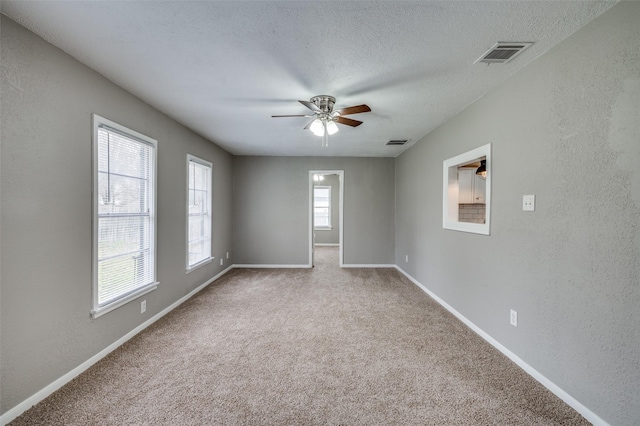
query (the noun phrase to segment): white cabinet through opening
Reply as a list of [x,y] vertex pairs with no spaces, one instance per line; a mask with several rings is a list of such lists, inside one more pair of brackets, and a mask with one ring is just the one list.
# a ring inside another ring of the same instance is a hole
[[458,168],[458,185],[459,195],[458,204],[485,204],[486,184],[486,180],[480,176],[476,174],[476,168]]

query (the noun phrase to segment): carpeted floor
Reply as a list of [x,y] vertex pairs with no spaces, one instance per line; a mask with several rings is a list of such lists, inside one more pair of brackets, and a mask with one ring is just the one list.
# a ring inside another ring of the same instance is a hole
[[319,247],[316,252],[316,267],[311,270],[255,269],[233,270],[11,423],[11,425],[160,425],[264,424],[309,425],[318,424],[369,425],[509,425],[588,424],[588,422],[436,303],[394,269],[339,269],[336,247]]

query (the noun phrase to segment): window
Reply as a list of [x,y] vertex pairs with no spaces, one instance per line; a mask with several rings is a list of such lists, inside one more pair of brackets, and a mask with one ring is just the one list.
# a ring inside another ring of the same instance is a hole
[[191,155],[187,155],[187,249],[187,271],[188,271],[211,261],[211,194],[212,164]]
[[98,116],[93,115],[93,159],[94,163],[93,218],[93,305],[92,316],[96,318],[156,288],[155,235],[155,170],[157,141]]
[[331,186],[314,186],[314,229],[326,229],[331,228]]

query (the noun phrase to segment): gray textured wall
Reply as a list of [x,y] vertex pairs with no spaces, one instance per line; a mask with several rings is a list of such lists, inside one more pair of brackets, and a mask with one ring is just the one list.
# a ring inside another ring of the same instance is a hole
[[315,230],[315,244],[339,244],[339,202],[340,180],[338,175],[325,175],[324,180],[317,185],[322,186],[331,186],[331,220],[332,230]]
[[[231,248],[232,211],[231,206],[232,160],[229,154],[173,121],[25,29],[2,16],[1,76],[2,118],[1,197],[1,353],[1,413],[6,411],[79,365],[222,270],[217,260],[185,276],[185,219],[186,154],[190,153],[212,162],[214,167],[213,236],[213,255],[219,257]],[[96,113],[158,140],[157,243],[159,289],[144,296],[147,301],[147,312],[141,316],[139,303],[135,301],[95,320],[90,319],[91,300],[92,198],[92,113]]]
[[254,157],[234,157],[234,243],[235,263],[242,264],[288,265],[308,265],[309,241],[309,170],[344,170],[344,263],[349,264],[394,264],[394,158]]
[[[640,3],[622,2],[540,58],[523,71],[446,123],[396,160],[396,254],[397,264],[511,351],[609,423],[619,425],[637,425],[640,418],[640,158]],[[442,161],[487,143],[493,143],[492,236],[484,236],[442,229]],[[522,212],[523,194],[536,194],[536,212]],[[519,311],[518,328],[509,325],[509,309]]]

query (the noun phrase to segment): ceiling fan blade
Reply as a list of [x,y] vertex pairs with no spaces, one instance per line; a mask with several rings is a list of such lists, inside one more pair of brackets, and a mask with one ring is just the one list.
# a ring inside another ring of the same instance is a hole
[[322,110],[312,102],[299,100],[298,102],[299,102],[311,110],[315,112],[322,112]]
[[274,118],[291,117],[312,117],[309,115],[273,115],[270,117]]
[[336,122],[354,127],[356,127],[363,123],[362,121],[355,120],[348,118],[340,116],[336,117],[335,120]]
[[370,112],[371,110],[369,106],[365,104],[344,108],[338,111],[341,115],[346,115],[355,114],[359,113]]

